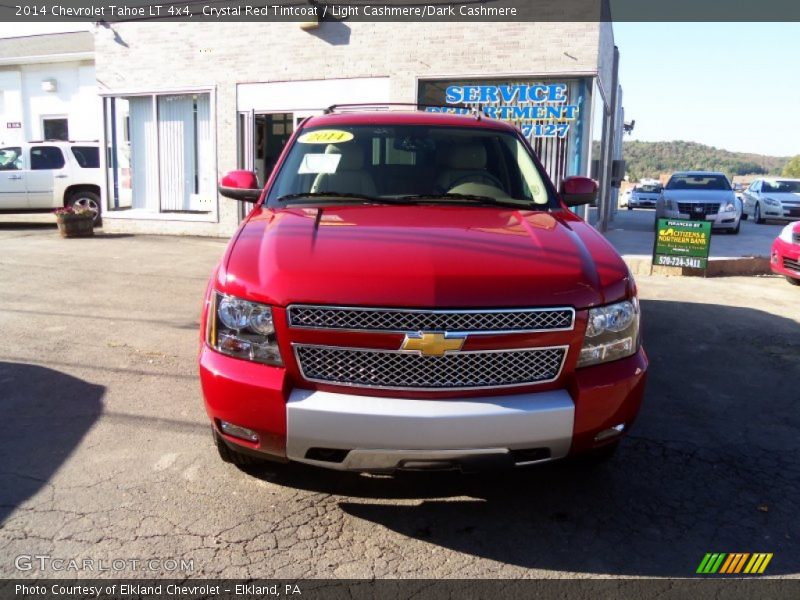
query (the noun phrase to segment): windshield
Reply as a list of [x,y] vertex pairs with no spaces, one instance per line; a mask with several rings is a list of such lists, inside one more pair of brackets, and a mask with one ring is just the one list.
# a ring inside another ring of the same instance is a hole
[[636,186],[634,190],[638,193],[660,193],[662,189],[660,185],[643,185],[641,186]]
[[667,184],[666,189],[669,190],[731,190],[730,184],[727,178],[722,175],[673,175]]
[[770,182],[765,180],[762,184],[762,193],[800,193],[800,181],[783,180]]
[[383,125],[304,129],[291,148],[269,193],[267,201],[271,207],[290,201],[319,201],[345,203],[382,202],[386,203],[483,201],[543,209],[552,204],[543,176],[521,141],[513,133],[483,129],[420,125]]

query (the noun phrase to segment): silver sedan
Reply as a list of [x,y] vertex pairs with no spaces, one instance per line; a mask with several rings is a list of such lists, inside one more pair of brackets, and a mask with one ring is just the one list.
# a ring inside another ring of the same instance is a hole
[[800,179],[778,178],[756,179],[743,194],[745,215],[752,215],[755,222],[760,224],[768,220],[800,220]]
[[736,197],[729,181],[724,173],[703,171],[675,172],[663,190],[656,204],[655,224],[661,218],[710,221],[712,229],[726,231],[735,235],[739,232],[742,213],[742,204]]

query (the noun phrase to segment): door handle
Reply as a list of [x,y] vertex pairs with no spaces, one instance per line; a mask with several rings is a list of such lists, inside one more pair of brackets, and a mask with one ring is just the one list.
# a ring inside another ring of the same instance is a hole
[[65,174],[57,174],[53,176],[55,177],[53,178],[66,178],[69,176]]
[[10,180],[18,180],[22,179],[22,175],[11,175],[7,178]]

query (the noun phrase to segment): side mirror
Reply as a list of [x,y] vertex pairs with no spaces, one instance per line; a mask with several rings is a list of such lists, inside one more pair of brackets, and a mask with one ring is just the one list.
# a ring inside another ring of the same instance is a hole
[[559,191],[562,201],[568,206],[576,206],[590,203],[596,199],[598,187],[596,182],[592,179],[586,177],[576,176],[572,176],[562,180]]
[[218,187],[219,193],[225,197],[240,201],[257,203],[262,191],[258,186],[257,177],[254,172],[243,170],[235,170],[227,173],[221,180]]

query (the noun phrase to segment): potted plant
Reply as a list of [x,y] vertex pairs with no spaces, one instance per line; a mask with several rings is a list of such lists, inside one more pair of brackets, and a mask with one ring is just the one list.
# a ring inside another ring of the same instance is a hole
[[56,216],[57,223],[59,231],[62,237],[68,238],[73,237],[86,237],[93,236],[93,230],[95,213],[89,207],[69,207],[60,208],[53,211]]

